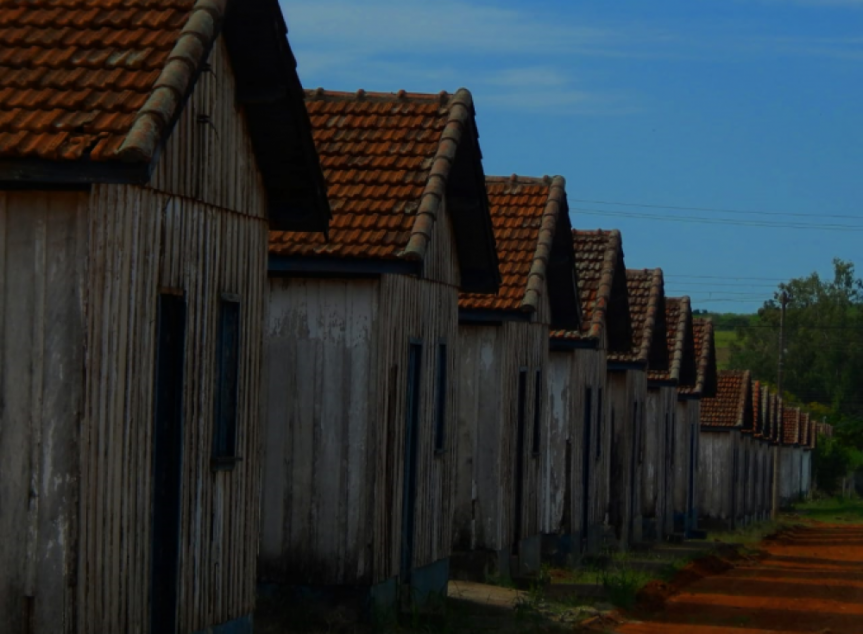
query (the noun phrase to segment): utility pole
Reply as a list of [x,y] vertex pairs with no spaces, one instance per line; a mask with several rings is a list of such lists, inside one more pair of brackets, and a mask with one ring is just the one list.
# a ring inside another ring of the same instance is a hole
[[[784,331],[786,307],[788,300],[787,293],[783,290],[780,296],[780,303],[781,307],[780,318],[778,359],[777,376],[777,390],[780,401],[782,398],[784,356],[785,342],[785,335]],[[774,448],[773,475],[772,500],[772,509],[771,516],[774,520],[778,513],[779,503],[780,445],[782,441],[782,429],[785,421],[777,420],[778,433],[777,442]]]

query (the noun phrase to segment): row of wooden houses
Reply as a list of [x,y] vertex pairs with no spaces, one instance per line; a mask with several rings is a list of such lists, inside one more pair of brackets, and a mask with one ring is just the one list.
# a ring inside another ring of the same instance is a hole
[[486,176],[470,91],[433,94],[302,91],[277,0],[0,0],[0,616],[6,631],[16,634],[126,632],[251,633],[258,586],[343,587],[378,603],[443,594],[453,574],[521,574],[537,570],[543,560],[570,564],[581,555],[689,533],[712,519],[735,527],[771,513],[777,472],[784,501],[809,490],[813,424],[743,373],[717,373],[711,322],[694,318],[688,298],[666,297],[661,269],[627,269],[619,231],[573,229],[564,177]]

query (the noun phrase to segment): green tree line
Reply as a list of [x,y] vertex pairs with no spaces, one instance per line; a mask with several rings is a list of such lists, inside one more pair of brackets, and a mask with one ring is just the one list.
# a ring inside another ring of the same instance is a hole
[[721,315],[717,328],[735,329],[736,337],[731,343],[729,366],[735,369],[750,369],[754,378],[772,385],[776,384],[779,352],[780,308],[779,298],[784,291],[788,298],[785,320],[783,394],[786,403],[807,410],[819,421],[823,420],[834,426],[834,439],[821,439],[814,456],[815,476],[820,487],[829,490],[835,488],[839,477],[863,464],[863,280],[857,277],[853,263],[835,259],[832,279],[823,279],[816,273],[780,284],[773,298],[765,302],[755,315]]

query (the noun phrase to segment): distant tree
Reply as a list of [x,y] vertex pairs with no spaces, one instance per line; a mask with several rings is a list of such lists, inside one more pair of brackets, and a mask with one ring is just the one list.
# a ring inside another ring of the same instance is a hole
[[822,280],[817,273],[780,284],[773,299],[767,301],[747,324],[737,323],[736,340],[731,344],[730,367],[751,370],[755,378],[775,384],[777,376],[780,314],[779,297],[784,290],[789,298],[786,313],[783,387],[787,399],[796,405],[819,404],[822,417],[835,426],[838,442],[863,450],[863,305],[863,280],[857,279],[853,263],[835,259],[833,280]]

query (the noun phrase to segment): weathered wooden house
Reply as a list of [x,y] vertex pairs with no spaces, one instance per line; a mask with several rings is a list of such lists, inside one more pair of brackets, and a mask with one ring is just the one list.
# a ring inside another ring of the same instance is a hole
[[488,177],[487,187],[502,280],[498,294],[490,295],[463,292],[459,299],[458,385],[461,391],[458,413],[458,448],[453,545],[461,554],[459,568],[478,566],[507,575],[538,570],[541,550],[540,509],[547,483],[542,474],[544,448],[549,445],[549,329],[579,330],[579,310],[573,245],[564,178],[541,178],[509,177]]
[[780,504],[785,505],[795,502],[799,499],[800,487],[801,458],[802,454],[798,441],[801,413],[798,407],[786,407],[783,412],[780,435],[781,441],[779,449],[780,462],[779,489]]
[[667,367],[664,284],[662,270],[640,270],[627,270],[626,275],[632,334],[632,347],[629,351],[609,353],[607,385],[609,412],[613,421],[609,476],[610,486],[609,516],[618,548],[624,549],[642,540],[642,504],[641,477],[645,454],[645,434],[647,422],[647,366],[653,358],[654,367]]
[[801,426],[799,442],[802,451],[801,458],[800,495],[805,499],[809,497],[811,489],[812,450],[814,447],[813,442],[814,438],[813,433],[813,421],[809,413],[804,412],[801,416]]
[[697,528],[698,518],[697,505],[697,477],[698,467],[701,400],[715,396],[717,376],[715,347],[712,321],[704,318],[692,319],[693,343],[697,365],[694,385],[689,385],[685,382],[678,387],[674,448],[673,505],[673,531],[690,536]]
[[751,428],[752,414],[751,379],[749,371],[729,371],[718,372],[716,397],[702,399],[698,470],[699,525],[703,528],[736,528],[742,524],[744,510],[741,506],[743,501],[744,482],[741,466],[744,457],[742,429]]
[[389,605],[408,584],[414,597],[422,600],[432,593],[445,593],[451,544],[459,400],[458,292],[496,292],[499,284],[499,272],[471,93],[463,88],[453,94],[345,93],[316,90],[306,92],[306,102],[334,216],[327,237],[300,232],[270,233],[270,285],[265,337],[266,424],[262,532],[259,568],[261,582],[278,587],[297,586],[353,588],[360,597]]
[[643,531],[643,541],[662,540],[674,531],[674,495],[676,474],[678,395],[680,386],[695,386],[697,379],[697,368],[693,330],[693,322],[689,297],[676,298],[665,298],[665,318],[667,355],[658,362],[651,363],[648,370],[647,423],[644,436],[644,462],[641,476]]
[[544,453],[541,531],[545,534],[543,552],[552,559],[565,560],[572,554],[598,551],[603,545],[608,520],[611,425],[606,396],[607,358],[609,353],[623,353],[632,350],[632,339],[624,257],[620,233],[615,230],[573,230],[581,314],[580,329],[552,331],[549,358],[549,431]]
[[764,391],[759,381],[752,381],[752,403],[753,411],[752,434],[754,448],[753,453],[753,467],[751,475],[752,497],[752,521],[761,521],[769,518],[770,481],[768,469],[769,465],[769,444],[764,437],[765,425],[765,400],[763,396]]
[[268,226],[325,231],[329,212],[284,22],[276,2],[202,0],[54,2],[11,3],[0,2],[0,439],[0,629],[11,634],[137,632],[249,632],[255,602],[260,482],[258,389],[260,376]]

